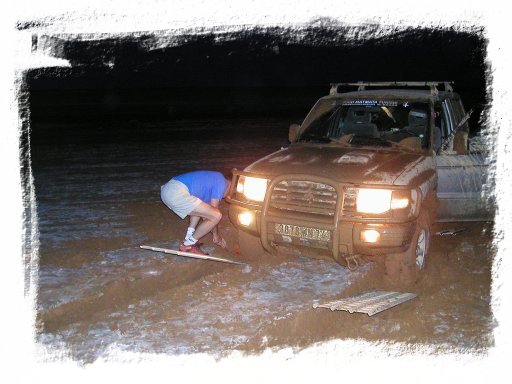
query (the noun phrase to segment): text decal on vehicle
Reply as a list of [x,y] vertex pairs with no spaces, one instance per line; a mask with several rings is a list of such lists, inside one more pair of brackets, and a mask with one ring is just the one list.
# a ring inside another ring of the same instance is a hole
[[399,103],[397,101],[387,100],[346,100],[341,102],[341,105],[354,106],[386,106],[393,107],[398,106]]
[[284,224],[275,223],[275,232],[281,235],[292,236],[312,240],[326,241],[330,241],[331,237],[331,233],[329,230],[325,230],[300,226]]

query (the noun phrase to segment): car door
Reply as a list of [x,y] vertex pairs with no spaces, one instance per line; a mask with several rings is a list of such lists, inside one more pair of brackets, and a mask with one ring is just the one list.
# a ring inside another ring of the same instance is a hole
[[487,221],[492,220],[493,214],[492,202],[482,193],[486,186],[489,166],[489,158],[484,150],[475,146],[469,146],[469,150],[457,152],[453,150],[453,141],[455,129],[468,132],[467,121],[464,122],[465,113],[460,100],[448,98],[436,106],[436,113],[439,117],[435,123],[440,125],[443,145],[435,156],[438,179],[437,193],[438,203],[438,221],[444,222],[455,221]]

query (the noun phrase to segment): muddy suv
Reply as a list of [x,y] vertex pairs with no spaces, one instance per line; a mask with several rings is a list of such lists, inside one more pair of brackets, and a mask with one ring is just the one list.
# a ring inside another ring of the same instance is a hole
[[[253,257],[268,253],[293,252],[315,257],[329,257],[351,268],[357,266],[366,258],[384,262],[390,279],[413,282],[425,267],[432,235],[431,226],[434,221],[490,220],[492,214],[480,195],[487,167],[484,153],[468,151],[468,117],[458,94],[454,93],[450,83],[424,82],[390,83],[360,83],[331,84],[330,95],[321,98],[314,106],[301,125],[290,125],[289,135],[290,145],[257,161],[241,171],[234,170],[229,212],[230,219],[238,229],[242,254]],[[357,89],[340,94],[340,87],[357,87]]]

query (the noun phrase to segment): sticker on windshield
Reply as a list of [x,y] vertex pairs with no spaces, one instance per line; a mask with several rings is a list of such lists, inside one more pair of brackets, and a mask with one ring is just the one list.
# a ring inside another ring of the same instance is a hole
[[393,107],[398,106],[399,103],[397,101],[387,100],[346,100],[341,102],[342,105],[351,106],[386,106]]
[[424,112],[415,110],[411,110],[409,113],[409,116],[413,116],[418,118],[425,119],[427,118],[427,114]]

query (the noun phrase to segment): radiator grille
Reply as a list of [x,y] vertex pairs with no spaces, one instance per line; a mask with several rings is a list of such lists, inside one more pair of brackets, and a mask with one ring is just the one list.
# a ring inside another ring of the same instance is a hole
[[270,206],[274,208],[308,213],[312,213],[332,216],[335,212],[337,199],[337,193],[335,188],[327,184],[308,181],[300,181],[284,180],[275,185],[271,195]]

